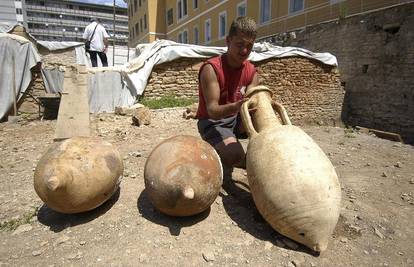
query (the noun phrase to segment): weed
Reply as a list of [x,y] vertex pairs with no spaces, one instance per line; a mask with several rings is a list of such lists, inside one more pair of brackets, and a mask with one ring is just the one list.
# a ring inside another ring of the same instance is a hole
[[179,98],[169,95],[171,96],[164,96],[160,98],[156,99],[147,98],[142,98],[139,102],[144,105],[151,109],[157,109],[173,107],[182,107],[190,105],[197,102],[199,100],[192,98]]
[[346,2],[341,2],[339,5],[339,18],[340,20],[345,19],[348,14],[348,7]]
[[344,136],[348,138],[355,138],[354,129],[350,127],[348,128],[344,128]]
[[37,206],[35,209],[24,214],[23,215],[23,216],[17,219],[12,219],[8,221],[2,222],[0,224],[0,231],[6,230],[7,231],[13,231],[19,227],[21,225],[28,224],[35,215],[36,217],[39,209]]

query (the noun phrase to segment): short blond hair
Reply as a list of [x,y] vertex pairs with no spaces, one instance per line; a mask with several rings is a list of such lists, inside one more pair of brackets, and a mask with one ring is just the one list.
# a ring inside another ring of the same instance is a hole
[[230,27],[228,36],[231,37],[237,35],[238,30],[239,31],[251,37],[256,38],[257,32],[257,28],[256,23],[253,18],[245,17],[237,17],[232,23]]

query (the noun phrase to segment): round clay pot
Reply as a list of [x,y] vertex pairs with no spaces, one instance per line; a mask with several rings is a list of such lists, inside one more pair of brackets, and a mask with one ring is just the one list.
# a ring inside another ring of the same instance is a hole
[[118,151],[109,143],[93,137],[74,137],[52,145],[39,161],[34,174],[34,187],[39,197],[52,209],[62,213],[77,213],[91,210],[99,206],[111,197],[118,188],[123,172],[123,164],[122,159]]
[[145,186],[150,199],[154,206],[160,211],[168,215],[175,216],[188,216],[197,214],[209,208],[218,195],[222,184],[223,177],[220,159],[218,155],[211,145],[199,138],[187,135],[180,135],[168,139],[162,142],[155,147],[146,161],[144,172]]

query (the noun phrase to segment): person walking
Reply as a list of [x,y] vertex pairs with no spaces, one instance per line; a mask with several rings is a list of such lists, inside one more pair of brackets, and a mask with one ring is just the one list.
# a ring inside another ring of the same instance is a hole
[[[83,37],[86,41],[85,47],[90,56],[92,67],[97,67],[97,56],[99,56],[103,67],[107,67],[108,63],[106,54],[108,47],[108,40],[109,36],[105,29],[103,25],[98,22],[100,21],[96,18],[91,18],[91,23],[86,27],[84,32]],[[87,47],[89,41],[89,48]]]

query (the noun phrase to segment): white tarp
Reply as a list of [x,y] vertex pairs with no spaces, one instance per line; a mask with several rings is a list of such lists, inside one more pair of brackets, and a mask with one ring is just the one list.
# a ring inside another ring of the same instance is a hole
[[[138,57],[132,60],[124,70],[125,81],[128,83],[128,86],[134,88],[138,95],[142,95],[150,75],[154,66],[163,63],[172,61],[181,57],[194,58],[207,58],[227,52],[227,47],[216,47],[202,46],[187,44],[182,44],[167,40],[158,40],[146,45],[141,45],[137,47],[140,53]],[[329,53],[314,53],[305,49],[293,47],[281,47],[272,45],[268,43],[255,43],[253,50],[249,57],[250,61],[256,62],[271,58],[278,58],[294,56],[301,56],[314,59],[328,65],[337,66],[337,61],[336,57]]]
[[[151,43],[137,46],[136,50],[139,55],[128,63],[113,67],[89,68],[89,95],[90,111],[93,113],[114,111],[116,106],[132,106],[144,92],[149,77],[154,66],[183,57],[188,58],[208,58],[225,53],[228,49],[224,47],[216,47],[182,44],[167,40],[158,40]],[[1,37],[0,55],[8,55],[10,50],[11,55],[15,55],[17,68],[15,66],[18,96],[26,89],[30,81],[30,69],[41,59],[33,45],[24,38],[9,34],[9,38]],[[280,47],[265,43],[256,43],[248,60],[255,62],[271,58],[278,58],[294,56],[300,56],[314,59],[328,65],[337,66],[337,59],[329,53],[314,53],[305,49],[293,47]],[[10,107],[12,99],[10,92],[11,76],[11,56],[1,56],[0,61],[0,113],[1,118]],[[63,49],[74,48],[76,52],[76,60],[78,64],[83,64],[89,67],[90,61],[85,52],[83,43],[75,42],[59,42],[37,41],[38,44],[52,51]],[[48,92],[61,92],[63,88],[64,69],[54,69],[42,68],[42,75]],[[110,48],[107,55],[111,67],[112,57],[112,48]],[[126,62],[127,48],[122,53],[122,62]],[[134,53],[130,53],[130,58],[134,57]],[[24,40],[17,45],[19,39]]]
[[[49,50],[49,51],[53,51],[72,48],[76,51],[76,64],[86,65],[87,67],[91,67],[91,63],[90,61],[89,54],[85,52],[84,43],[80,42],[56,41],[41,41],[37,40],[37,44]],[[123,65],[127,63],[128,57],[132,58],[133,56],[134,49],[129,49],[130,54],[128,56],[128,48],[121,46],[115,46],[115,57],[113,57],[113,46],[109,46],[106,54],[108,61],[108,66],[112,66],[113,60],[115,59],[115,65]],[[98,56],[98,67],[102,66]]]
[[[15,92],[16,100],[17,101],[21,98],[23,93],[25,92],[31,81],[32,76],[31,73],[31,69],[39,63],[41,59],[37,51],[31,42],[22,37],[5,33],[0,33],[0,119],[2,119],[13,106],[13,96]],[[13,91],[13,85],[15,88]]]
[[108,71],[100,72],[96,72],[92,75],[89,76],[89,80],[88,84],[89,88],[89,107],[91,113],[113,112],[116,106],[130,106],[134,104],[137,97],[137,93],[127,87],[125,83],[123,83],[121,73],[116,71]]

